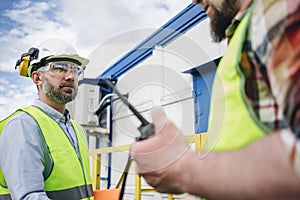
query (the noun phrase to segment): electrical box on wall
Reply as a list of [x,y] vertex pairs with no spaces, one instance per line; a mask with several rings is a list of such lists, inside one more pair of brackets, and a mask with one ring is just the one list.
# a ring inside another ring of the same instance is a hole
[[71,110],[71,114],[73,118],[74,119],[79,123],[82,125],[87,126],[98,126],[99,122],[97,116],[96,117],[95,113],[97,110],[98,105],[99,101],[99,87],[94,85],[86,84],[81,84],[79,87],[78,93],[76,98],[69,106]]

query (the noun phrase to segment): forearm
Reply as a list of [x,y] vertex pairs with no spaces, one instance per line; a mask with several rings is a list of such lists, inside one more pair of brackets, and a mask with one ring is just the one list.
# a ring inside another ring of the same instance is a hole
[[274,133],[269,136],[250,145],[242,150],[229,152],[216,152],[208,154],[208,156],[200,160],[199,158],[192,160],[190,159],[196,155],[191,153],[187,162],[188,166],[183,167],[190,172],[188,176],[184,178],[185,183],[182,183],[182,190],[196,195],[208,197],[210,199],[294,199],[299,199],[300,191],[300,182],[297,178],[289,162],[288,157],[284,151],[278,134]]
[[[169,193],[176,193],[187,192],[192,194],[210,199],[295,199],[299,199],[300,193],[300,182],[291,162],[290,156],[292,151],[287,151],[286,144],[283,149],[282,137],[285,132],[277,133],[272,133],[242,149],[233,151],[221,152],[209,152],[206,157],[200,158],[198,153],[189,149],[186,144],[182,135],[173,123],[165,119],[164,113],[160,110],[160,118],[152,114],[156,127],[156,135],[146,140],[133,143],[131,147],[132,156],[135,160],[137,165],[136,169],[139,174],[143,176],[148,183],[160,192]],[[295,138],[293,134],[290,135],[295,143]],[[158,113],[158,110],[153,110]],[[165,122],[160,124],[158,122]]]

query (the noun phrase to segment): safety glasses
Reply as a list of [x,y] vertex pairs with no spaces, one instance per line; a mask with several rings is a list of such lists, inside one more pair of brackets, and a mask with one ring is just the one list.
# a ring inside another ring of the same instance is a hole
[[70,72],[71,72],[79,79],[77,80],[82,80],[84,76],[84,72],[82,67],[81,67],[76,64],[69,62],[62,61],[58,62],[49,62],[47,65],[40,68],[39,67],[39,71],[47,71],[53,75],[60,77],[64,77],[65,76]]

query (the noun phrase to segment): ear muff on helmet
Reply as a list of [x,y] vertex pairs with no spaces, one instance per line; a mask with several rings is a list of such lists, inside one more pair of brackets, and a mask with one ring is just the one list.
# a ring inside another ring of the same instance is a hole
[[33,70],[29,70],[30,62],[34,59],[38,59],[39,49],[35,48],[30,48],[27,53],[22,54],[20,59],[18,60],[17,60],[15,68],[16,70],[18,66],[19,68],[19,73],[22,77],[23,76],[27,77],[31,75],[31,71],[30,73],[28,72]]
[[30,61],[30,56],[28,55],[29,56],[25,56],[21,58],[23,60],[20,62],[19,69],[19,74],[22,76],[28,76],[27,71],[28,73],[28,68]]

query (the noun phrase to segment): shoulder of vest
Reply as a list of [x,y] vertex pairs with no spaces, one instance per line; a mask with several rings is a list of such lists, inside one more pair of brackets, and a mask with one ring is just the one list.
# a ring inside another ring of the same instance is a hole
[[34,107],[32,106],[26,106],[28,107],[20,108],[18,109],[8,116],[2,120],[0,122],[0,132],[1,132],[5,124],[14,116],[22,112],[25,112],[31,108],[29,107]]

